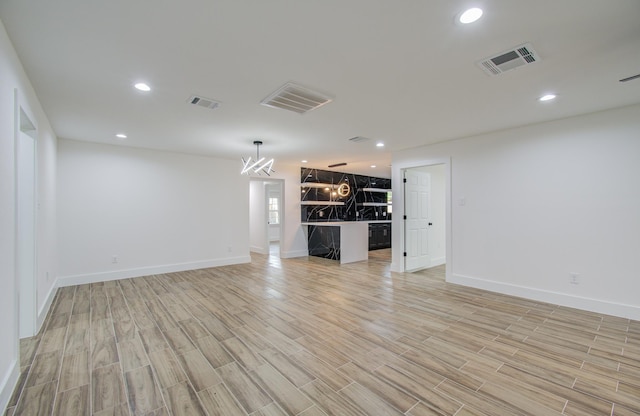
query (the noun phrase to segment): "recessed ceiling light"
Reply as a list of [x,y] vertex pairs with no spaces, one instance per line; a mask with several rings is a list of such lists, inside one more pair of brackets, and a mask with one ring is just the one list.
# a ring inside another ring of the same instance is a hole
[[141,82],[134,84],[134,86],[135,88],[141,91],[145,92],[149,92],[151,89],[149,85],[145,83]]
[[371,165],[371,168],[376,168],[376,165]]
[[554,94],[548,94],[541,96],[539,99],[539,101],[543,102],[552,100],[556,98],[556,95]]
[[483,13],[482,9],[478,8],[470,8],[462,13],[459,18],[460,23],[466,24],[471,23],[477,21],[481,17]]
[[306,160],[301,160],[301,163],[308,163],[308,161]]
[[122,133],[115,134],[116,138],[121,139],[126,139],[127,137],[127,135]]
[[378,147],[384,147],[384,143],[380,142],[379,142],[375,145]]

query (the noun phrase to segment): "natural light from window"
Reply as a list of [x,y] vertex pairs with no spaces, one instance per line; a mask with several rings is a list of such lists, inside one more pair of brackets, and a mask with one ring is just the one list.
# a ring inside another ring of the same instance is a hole
[[269,217],[269,224],[279,224],[279,198],[275,197],[269,197],[268,201]]

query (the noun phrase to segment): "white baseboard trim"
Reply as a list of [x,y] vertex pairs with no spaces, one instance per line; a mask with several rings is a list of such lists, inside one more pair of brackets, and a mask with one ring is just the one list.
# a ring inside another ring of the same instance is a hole
[[154,266],[145,267],[107,272],[102,272],[78,275],[62,276],[58,278],[58,287],[62,287],[75,285],[115,280],[145,276],[157,274],[161,274],[215,267],[237,264],[247,263],[251,262],[250,255],[193,262]]
[[58,289],[58,280],[52,286],[47,296],[43,305],[38,312],[36,326],[36,335],[40,331],[46,317],[49,311]]
[[295,251],[281,252],[280,255],[281,258],[289,258],[304,257],[308,256],[308,250],[297,250]]
[[0,404],[1,414],[5,414],[7,406],[8,405],[19,378],[19,373],[18,360],[14,359],[11,363],[0,383]]
[[537,301],[594,312],[616,316],[636,320],[640,320],[640,306],[622,304],[596,299],[583,297],[562,293],[515,285],[494,281],[455,274],[452,273],[450,278],[447,282],[485,290],[524,298]]
[[250,252],[254,252],[260,254],[269,254],[269,253],[268,249],[262,248],[264,247],[250,246]]
[[446,257],[443,256],[441,257],[431,259],[429,268],[430,267],[432,267],[439,266],[445,264],[446,264]]

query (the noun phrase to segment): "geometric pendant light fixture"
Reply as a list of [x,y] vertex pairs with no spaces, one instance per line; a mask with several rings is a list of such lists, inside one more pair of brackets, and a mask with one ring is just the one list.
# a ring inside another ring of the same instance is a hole
[[273,158],[266,160],[263,156],[261,159],[259,149],[263,142],[259,140],[255,140],[253,143],[256,147],[256,157],[254,161],[250,156],[246,161],[243,156],[242,159],[243,167],[241,173],[249,175],[254,174],[260,175],[263,173],[270,177],[270,172],[275,172],[272,168],[274,162]]

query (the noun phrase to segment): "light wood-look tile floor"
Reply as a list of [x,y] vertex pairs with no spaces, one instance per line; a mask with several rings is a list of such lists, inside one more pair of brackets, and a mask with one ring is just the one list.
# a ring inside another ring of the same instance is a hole
[[21,342],[21,378],[6,415],[278,415],[459,415],[640,415],[640,322],[546,304],[445,283],[443,267],[410,274],[389,273],[389,250],[372,252],[370,261],[344,265],[318,258],[281,259],[252,254],[253,263],[63,288],[59,290],[41,334]]

